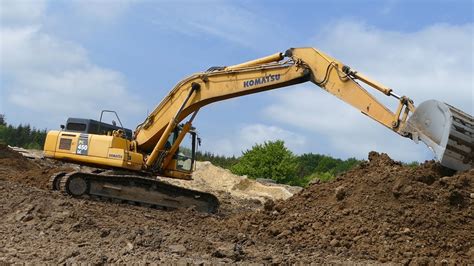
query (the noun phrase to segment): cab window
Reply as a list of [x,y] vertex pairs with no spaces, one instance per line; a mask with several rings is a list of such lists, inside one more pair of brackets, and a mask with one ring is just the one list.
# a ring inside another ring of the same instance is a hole
[[178,151],[176,154],[177,164],[177,168],[178,170],[191,171],[193,166],[193,149],[194,151],[193,144],[193,135],[188,133],[181,143]]
[[66,129],[70,131],[74,131],[83,132],[86,130],[86,124],[81,123],[77,123],[71,122],[72,123],[68,123]]

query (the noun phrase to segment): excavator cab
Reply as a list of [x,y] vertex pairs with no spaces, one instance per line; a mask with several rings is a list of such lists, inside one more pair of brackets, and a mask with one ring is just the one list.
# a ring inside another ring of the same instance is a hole
[[190,179],[193,171],[196,157],[197,146],[199,142],[197,134],[193,129],[183,133],[183,125],[181,125],[176,127],[170,135],[162,152],[157,161],[156,165],[162,167],[155,170],[159,173],[165,174],[167,176],[182,179]]

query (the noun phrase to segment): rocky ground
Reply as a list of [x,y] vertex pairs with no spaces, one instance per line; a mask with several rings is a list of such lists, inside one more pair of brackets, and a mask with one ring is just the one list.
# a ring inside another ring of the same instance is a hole
[[371,153],[367,162],[327,183],[316,183],[288,198],[286,193],[296,193],[292,188],[273,190],[234,176],[222,169],[203,163],[197,173],[204,174],[206,170],[227,180],[210,180],[196,175],[195,186],[201,189],[212,186],[222,203],[222,211],[216,214],[203,214],[189,210],[163,211],[130,205],[71,198],[47,189],[47,177],[61,168],[67,170],[78,166],[52,162],[42,159],[28,159],[0,145],[0,262],[61,263],[87,262],[92,263],[170,262],[211,263],[253,262],[260,263],[336,263],[341,264],[389,262],[411,264],[449,263],[470,264],[474,262],[474,170],[454,174],[430,161],[416,168],[408,167],[392,160],[385,154]]

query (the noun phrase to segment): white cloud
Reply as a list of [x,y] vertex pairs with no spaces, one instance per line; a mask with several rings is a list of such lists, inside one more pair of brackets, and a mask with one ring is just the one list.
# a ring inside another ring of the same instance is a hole
[[389,0],[384,2],[379,12],[382,15],[386,16],[390,14],[395,6],[397,5],[397,1],[395,0]]
[[176,32],[190,36],[196,36],[213,37],[243,46],[249,48],[260,48],[262,43],[269,45],[274,45],[284,38],[283,32],[277,37],[270,34],[261,34],[269,31],[274,32],[278,30],[281,26],[274,22],[266,20],[265,18],[239,6],[230,4],[220,1],[212,1],[208,2],[188,2],[179,6],[162,4],[156,11],[156,16],[150,21],[159,28]]
[[[471,24],[462,26],[440,25],[432,26],[417,32],[407,33],[384,31],[354,22],[343,22],[333,26],[319,35],[317,47],[359,71],[366,74],[392,88],[396,93],[409,96],[417,103],[433,98],[447,102],[468,112],[473,109],[473,28]],[[407,161],[434,158],[423,144],[416,145],[410,140],[399,137],[394,133],[363,115],[348,105],[315,86],[305,85],[296,89],[278,91],[274,93],[275,103],[264,108],[264,114],[270,119],[323,135],[330,145],[330,154],[345,157],[350,156],[365,157],[370,150],[387,152],[396,159]],[[371,89],[374,94],[391,107],[396,105],[396,100]]]
[[75,0],[70,2],[71,4],[78,15],[84,19],[87,19],[93,22],[109,23],[115,21],[126,12],[135,1],[136,0],[116,0],[112,1],[96,0],[89,0],[85,1]]
[[79,46],[69,42],[58,39],[51,35],[42,32],[40,24],[31,26],[11,27],[0,27],[0,35],[2,39],[1,50],[1,61],[2,71],[5,75],[12,76],[24,76],[28,72],[36,70],[48,73],[57,73],[63,71],[65,66],[86,66],[89,64],[85,50]]
[[[30,19],[26,19],[24,24],[8,24],[0,26],[0,36],[2,40],[0,48],[1,92],[0,112],[5,112],[8,119],[41,127],[56,127],[59,121],[63,122],[68,116],[91,117],[97,117],[101,109],[114,109],[129,117],[138,113],[144,113],[144,109],[139,104],[138,98],[127,91],[125,78],[119,72],[96,65],[89,58],[86,50],[78,44],[61,39],[41,28],[41,21],[32,23]],[[16,21],[20,21],[22,17],[18,16]]]
[[[339,23],[325,30],[313,41],[316,46],[357,70],[368,75],[392,88],[396,93],[409,96],[417,103],[433,98],[445,101],[469,112],[473,110],[473,89],[474,79],[473,72],[474,28],[473,24],[459,25],[437,24],[418,31],[409,33],[381,30],[364,24],[351,21]],[[384,98],[385,102],[392,99]]]
[[43,16],[46,5],[46,0],[2,0],[0,3],[0,20],[2,24],[8,23],[9,24],[22,24],[34,22],[38,20]]
[[306,139],[302,136],[290,131],[282,129],[278,127],[274,126],[269,126],[261,124],[252,124],[243,127],[239,132],[239,136],[244,147],[250,147],[257,143],[262,143],[266,141],[284,140],[286,145],[291,149],[295,150],[302,146],[306,144]]
[[294,132],[290,131],[274,126],[270,126],[256,123],[258,124],[251,124],[242,126],[237,133],[225,138],[219,138],[211,142],[213,143],[205,143],[204,149],[210,151],[225,155],[233,155],[240,156],[243,151],[249,149],[256,144],[261,144],[267,141],[283,140],[289,149],[296,152],[302,149],[308,143],[305,137]]

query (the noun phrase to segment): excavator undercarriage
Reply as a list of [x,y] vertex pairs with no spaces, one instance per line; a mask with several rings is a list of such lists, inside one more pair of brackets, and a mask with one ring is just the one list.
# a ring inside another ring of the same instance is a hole
[[115,171],[106,171],[99,173],[90,173],[76,171],[68,173],[62,172],[57,173],[50,177],[50,188],[53,190],[59,190],[64,194],[76,197],[92,197],[131,204],[135,204],[148,207],[164,209],[193,209],[200,212],[214,213],[218,210],[219,204],[218,200],[215,196],[211,194],[175,186],[157,179],[150,176],[141,176],[134,174],[113,173]]

